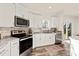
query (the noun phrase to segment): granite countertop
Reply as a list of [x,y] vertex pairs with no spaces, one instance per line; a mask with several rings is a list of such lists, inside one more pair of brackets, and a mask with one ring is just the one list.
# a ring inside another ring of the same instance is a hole
[[2,39],[0,39],[0,50],[2,48],[12,40],[15,40],[16,38],[9,36],[6,37]]
[[52,33],[56,33],[54,32],[35,32],[32,34],[38,34],[43,33],[47,34]]

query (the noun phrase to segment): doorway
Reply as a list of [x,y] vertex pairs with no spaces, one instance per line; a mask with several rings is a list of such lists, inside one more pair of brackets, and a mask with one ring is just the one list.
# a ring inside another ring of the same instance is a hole
[[72,35],[71,31],[72,33],[72,23],[71,22],[69,23],[65,23],[63,28],[65,37],[65,39],[66,39],[70,38],[68,37]]

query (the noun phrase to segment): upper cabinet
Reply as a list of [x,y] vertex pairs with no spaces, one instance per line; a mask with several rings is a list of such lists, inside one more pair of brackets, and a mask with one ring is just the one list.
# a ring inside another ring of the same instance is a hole
[[22,5],[21,7],[19,4],[14,4],[16,5],[15,9],[16,7],[15,11],[16,9],[15,13],[16,11],[16,16],[23,17],[24,17]]
[[14,27],[14,16],[18,16],[23,18],[27,20],[29,20],[29,16],[30,16],[26,8],[22,5],[17,3],[18,4],[10,3],[4,3],[0,4],[0,27]]
[[[30,27],[40,28],[41,27],[45,26],[50,28],[53,27],[57,27],[57,24],[60,22],[55,19],[57,18],[52,19],[51,17],[48,17],[34,11],[35,10],[30,9],[19,3],[14,3],[16,4],[12,3],[3,3],[1,4],[0,5],[0,27],[14,27],[14,16],[18,16],[23,18],[27,20],[30,20]],[[45,21],[45,23],[42,22]]]
[[26,8],[21,4],[16,4],[16,16],[19,16],[26,19],[26,20],[30,20],[30,27],[32,27],[37,28],[42,26],[41,21],[42,23],[42,19],[41,15],[39,15],[33,11],[27,8]]
[[32,14],[29,18],[30,18],[30,27],[38,28],[42,27],[42,20],[43,20],[41,16]]
[[11,3],[3,3],[1,4],[0,5],[0,27],[13,27],[14,25],[14,21],[15,9],[15,5]]
[[15,10],[16,8],[16,16],[17,16],[27,19],[25,20],[29,19],[29,15],[30,16],[28,12],[28,10],[29,9],[25,8],[26,7],[21,4],[15,4],[16,6]]

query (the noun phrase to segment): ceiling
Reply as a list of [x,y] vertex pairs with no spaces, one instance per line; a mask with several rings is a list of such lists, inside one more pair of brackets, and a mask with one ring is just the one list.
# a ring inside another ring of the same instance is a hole
[[79,14],[79,3],[23,3],[22,5],[29,9],[31,9],[31,10],[39,12],[41,14],[47,14],[50,15],[48,14],[53,15],[73,15],[78,16]]

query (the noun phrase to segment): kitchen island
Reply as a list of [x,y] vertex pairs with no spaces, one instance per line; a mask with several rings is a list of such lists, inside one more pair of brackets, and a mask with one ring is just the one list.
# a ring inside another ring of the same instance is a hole
[[70,55],[73,56],[79,56],[79,36],[71,36],[73,37],[69,37],[70,41]]
[[33,33],[33,48],[34,48],[47,45],[55,44],[55,37],[56,33],[45,33],[41,32],[39,33]]

